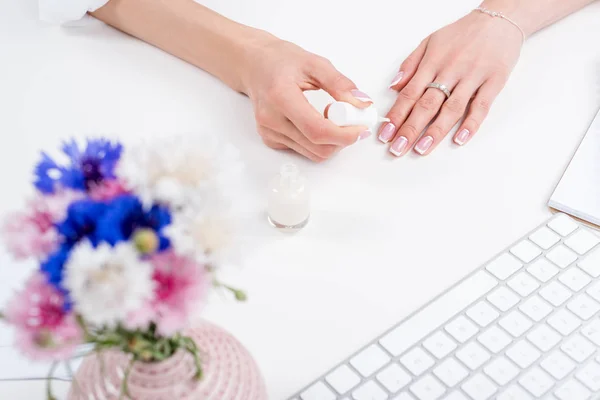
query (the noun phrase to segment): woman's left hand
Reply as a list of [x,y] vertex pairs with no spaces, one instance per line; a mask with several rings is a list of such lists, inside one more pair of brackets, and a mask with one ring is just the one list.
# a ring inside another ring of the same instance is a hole
[[[519,57],[522,41],[522,35],[518,28],[505,20],[474,11],[456,22],[441,29],[425,39],[403,63],[390,88],[399,91],[397,99],[387,116],[392,122],[383,125],[379,133],[379,139],[385,143],[391,142],[390,153],[400,157],[413,148],[418,154],[427,155],[432,151],[466,113],[466,117],[454,137],[454,143],[464,145],[478,130],[495,98],[503,88]],[[432,82],[445,84],[452,94],[448,99],[442,90],[426,87]]]

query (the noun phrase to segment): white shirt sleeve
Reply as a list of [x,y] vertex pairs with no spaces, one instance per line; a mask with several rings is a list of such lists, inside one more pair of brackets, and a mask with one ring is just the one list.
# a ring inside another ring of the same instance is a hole
[[110,0],[39,0],[39,16],[42,21],[58,24],[66,24],[78,21],[85,17],[87,12],[94,11],[106,4]]

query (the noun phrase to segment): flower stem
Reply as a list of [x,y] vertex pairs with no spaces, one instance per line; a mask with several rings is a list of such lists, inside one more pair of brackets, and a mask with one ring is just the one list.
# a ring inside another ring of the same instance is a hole
[[247,297],[246,293],[241,290],[228,285],[221,282],[214,278],[213,283],[216,287],[221,287],[231,292],[234,296],[236,300],[241,301],[246,301]]
[[53,378],[54,373],[56,369],[59,364],[58,362],[53,362],[51,366],[47,377],[46,394],[47,400],[57,400],[52,393],[52,388],[51,386]]
[[196,370],[195,378],[198,380],[202,379],[203,372],[200,358],[197,346],[193,339],[189,337],[183,337],[182,340],[184,344],[186,349],[193,357]]
[[120,397],[119,395],[119,400],[123,400],[125,395],[128,399],[132,399],[132,398],[129,392],[128,382],[129,376],[133,367],[134,363],[135,363],[137,358],[133,357],[130,362],[126,370],[125,371],[122,383]]

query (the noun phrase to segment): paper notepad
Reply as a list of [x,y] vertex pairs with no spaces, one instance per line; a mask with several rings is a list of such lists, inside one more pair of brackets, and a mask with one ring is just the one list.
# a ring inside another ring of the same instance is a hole
[[561,211],[600,227],[600,111],[599,111],[586,134],[550,199],[549,206],[554,209]]

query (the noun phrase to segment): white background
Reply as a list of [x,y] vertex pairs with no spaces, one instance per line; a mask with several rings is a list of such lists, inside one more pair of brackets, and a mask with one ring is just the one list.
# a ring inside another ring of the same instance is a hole
[[[126,141],[181,132],[216,132],[239,146],[246,164],[247,194],[243,223],[245,236],[244,264],[227,272],[227,280],[246,289],[250,300],[243,306],[217,296],[204,315],[232,332],[250,349],[264,373],[271,399],[284,399],[500,251],[551,215],[545,204],[600,104],[600,1],[528,39],[520,61],[479,134],[463,149],[446,140],[430,157],[409,156],[394,160],[375,138],[354,145],[326,164],[314,165],[293,156],[266,149],[256,135],[250,102],[207,74],[160,51],[101,24],[67,30],[38,22],[35,0],[0,0],[0,149],[1,215],[20,206],[30,189],[31,171],[40,149],[55,148],[62,138],[101,134]],[[402,60],[428,34],[476,7],[477,1],[455,0],[349,2],[345,1],[207,0],[205,4],[233,19],[269,31],[330,59],[384,110],[392,104],[395,95],[386,88]],[[293,158],[302,168],[313,186],[312,221],[298,236],[283,236],[268,228],[264,219],[265,186],[281,163]],[[0,383],[2,399],[42,399],[43,384]],[[2,257],[0,278],[16,287],[28,269]],[[317,103],[323,103],[324,96],[310,96]],[[57,385],[58,393],[65,393],[66,385]]]

